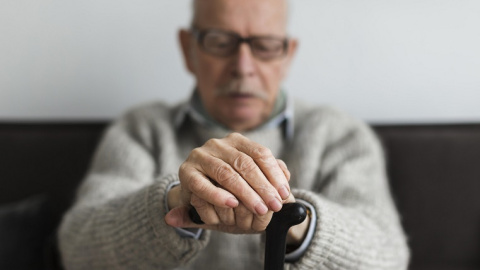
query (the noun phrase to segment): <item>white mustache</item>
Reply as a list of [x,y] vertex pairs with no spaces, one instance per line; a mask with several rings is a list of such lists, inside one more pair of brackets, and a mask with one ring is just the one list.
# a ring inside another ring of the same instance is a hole
[[263,91],[258,89],[254,89],[254,87],[250,86],[250,85],[239,80],[232,80],[216,89],[215,94],[218,96],[227,96],[236,94],[249,95],[263,100],[267,100],[267,94]]

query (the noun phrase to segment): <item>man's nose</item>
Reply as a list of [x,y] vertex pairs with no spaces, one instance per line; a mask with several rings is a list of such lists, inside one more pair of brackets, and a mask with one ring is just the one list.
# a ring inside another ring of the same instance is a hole
[[252,76],[255,74],[255,60],[250,47],[247,43],[242,43],[239,47],[237,54],[235,56],[235,60],[234,67],[233,71],[235,76],[241,77],[245,77]]

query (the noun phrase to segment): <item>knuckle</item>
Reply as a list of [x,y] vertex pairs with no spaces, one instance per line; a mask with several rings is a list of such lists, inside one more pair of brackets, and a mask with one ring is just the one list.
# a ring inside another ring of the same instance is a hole
[[220,219],[216,215],[212,214],[213,215],[208,215],[204,218],[205,220],[204,219],[205,224],[210,225],[217,225],[221,223]]
[[195,185],[191,183],[195,183],[196,179],[197,178],[193,175],[185,171],[180,171],[179,176],[180,182],[182,186],[182,187],[186,188],[191,191],[192,191],[192,187],[195,187]]
[[243,134],[242,136],[241,134],[237,132],[233,132],[229,134],[225,137],[228,138],[234,139],[239,138],[243,138]]
[[182,180],[187,178],[188,172],[188,165],[187,165],[184,163],[180,165],[178,173],[179,175],[179,179],[182,183],[183,182]]
[[252,229],[257,232],[265,231],[267,226],[268,225],[263,222],[254,222],[252,225]]
[[264,196],[275,196],[273,195],[275,191],[273,187],[269,184],[265,183],[261,183],[261,184],[255,186],[255,190],[258,190],[258,193],[262,194]]
[[233,210],[229,209],[215,207],[216,212],[223,224],[228,225],[235,225],[235,221],[231,211]]
[[215,180],[223,186],[227,186],[231,184],[233,181],[237,179],[238,175],[238,173],[234,172],[232,169],[225,165],[221,165],[216,167],[214,172]]
[[191,178],[190,176],[190,181],[188,181],[188,187],[191,191],[195,193],[202,194],[208,192],[208,187],[203,178],[193,176]]
[[197,188],[197,192],[201,194],[206,194],[208,192],[208,188],[207,184],[202,183],[198,183],[196,186]]
[[179,168],[179,173],[182,172],[186,171],[188,168],[189,167],[187,162],[185,162],[181,164]]
[[198,210],[203,209],[207,207],[207,203],[203,200],[196,196],[191,196],[190,200],[190,204]]
[[250,213],[250,212],[243,204],[235,208],[235,213],[237,217],[241,220],[247,217]]
[[178,173],[179,173],[180,182],[183,179],[188,179],[191,174],[192,170],[192,164],[189,163],[189,162],[185,162],[180,165]]
[[199,147],[192,149],[192,151],[191,151],[189,156],[188,159],[194,159],[194,160],[198,158],[202,155],[202,149]]
[[211,218],[213,219],[209,219],[204,223],[207,225],[218,225],[220,224],[220,220],[218,219],[219,218],[215,219]]
[[234,168],[238,171],[245,173],[249,173],[253,171],[258,167],[257,165],[252,158],[246,155],[242,154],[239,154],[234,160]]
[[210,139],[205,143],[205,146],[210,147],[216,147],[220,145],[221,144],[220,139],[214,138]]
[[219,219],[212,210],[211,206],[205,201],[195,196],[192,196],[190,203],[197,211],[200,217],[205,224],[210,225],[216,225],[220,223]]
[[254,220],[252,225],[252,229],[258,232],[266,230],[267,227],[270,221],[272,216],[270,211],[270,213],[262,216],[254,216]]
[[247,216],[243,216],[237,215],[236,218],[236,222],[237,220],[236,226],[242,230],[246,230],[244,231],[250,230],[252,225],[251,223],[251,219]]
[[219,218],[213,215],[212,216],[208,215],[204,217],[202,215],[201,217],[202,221],[207,225],[219,225],[220,223],[220,222]]
[[252,157],[255,159],[266,160],[271,160],[273,157],[271,150],[268,148],[260,146],[253,149],[252,153]]

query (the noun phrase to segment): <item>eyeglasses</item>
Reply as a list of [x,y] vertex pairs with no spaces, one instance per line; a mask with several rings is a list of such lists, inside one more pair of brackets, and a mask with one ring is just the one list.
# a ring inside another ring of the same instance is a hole
[[267,61],[282,57],[287,54],[288,44],[288,39],[274,36],[254,36],[243,38],[238,33],[214,29],[199,30],[194,27],[191,31],[196,40],[204,51],[212,55],[220,57],[227,57],[237,53],[239,46],[244,42],[248,44],[252,52],[253,56],[261,60]]

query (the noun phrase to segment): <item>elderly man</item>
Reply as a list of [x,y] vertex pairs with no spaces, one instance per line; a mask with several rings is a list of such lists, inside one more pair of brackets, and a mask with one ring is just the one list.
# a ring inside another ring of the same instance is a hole
[[[286,265],[288,269],[405,269],[409,259],[405,239],[388,189],[381,149],[375,137],[366,125],[330,108],[312,106],[290,99],[280,88],[297,46],[296,41],[286,36],[287,4],[282,0],[196,0],[194,4],[194,16],[191,29],[180,31],[179,36],[187,69],[196,78],[196,87],[189,101],[173,106],[155,102],[132,110],[109,127],[96,153],[91,168],[79,190],[76,202],[64,218],[59,233],[60,248],[64,266],[72,269],[261,269],[263,256],[263,233],[274,212],[280,210],[285,202],[301,201],[312,213],[302,224],[292,227],[288,234],[288,250]],[[191,206],[195,208],[205,224],[198,225],[189,220],[188,211]]]

